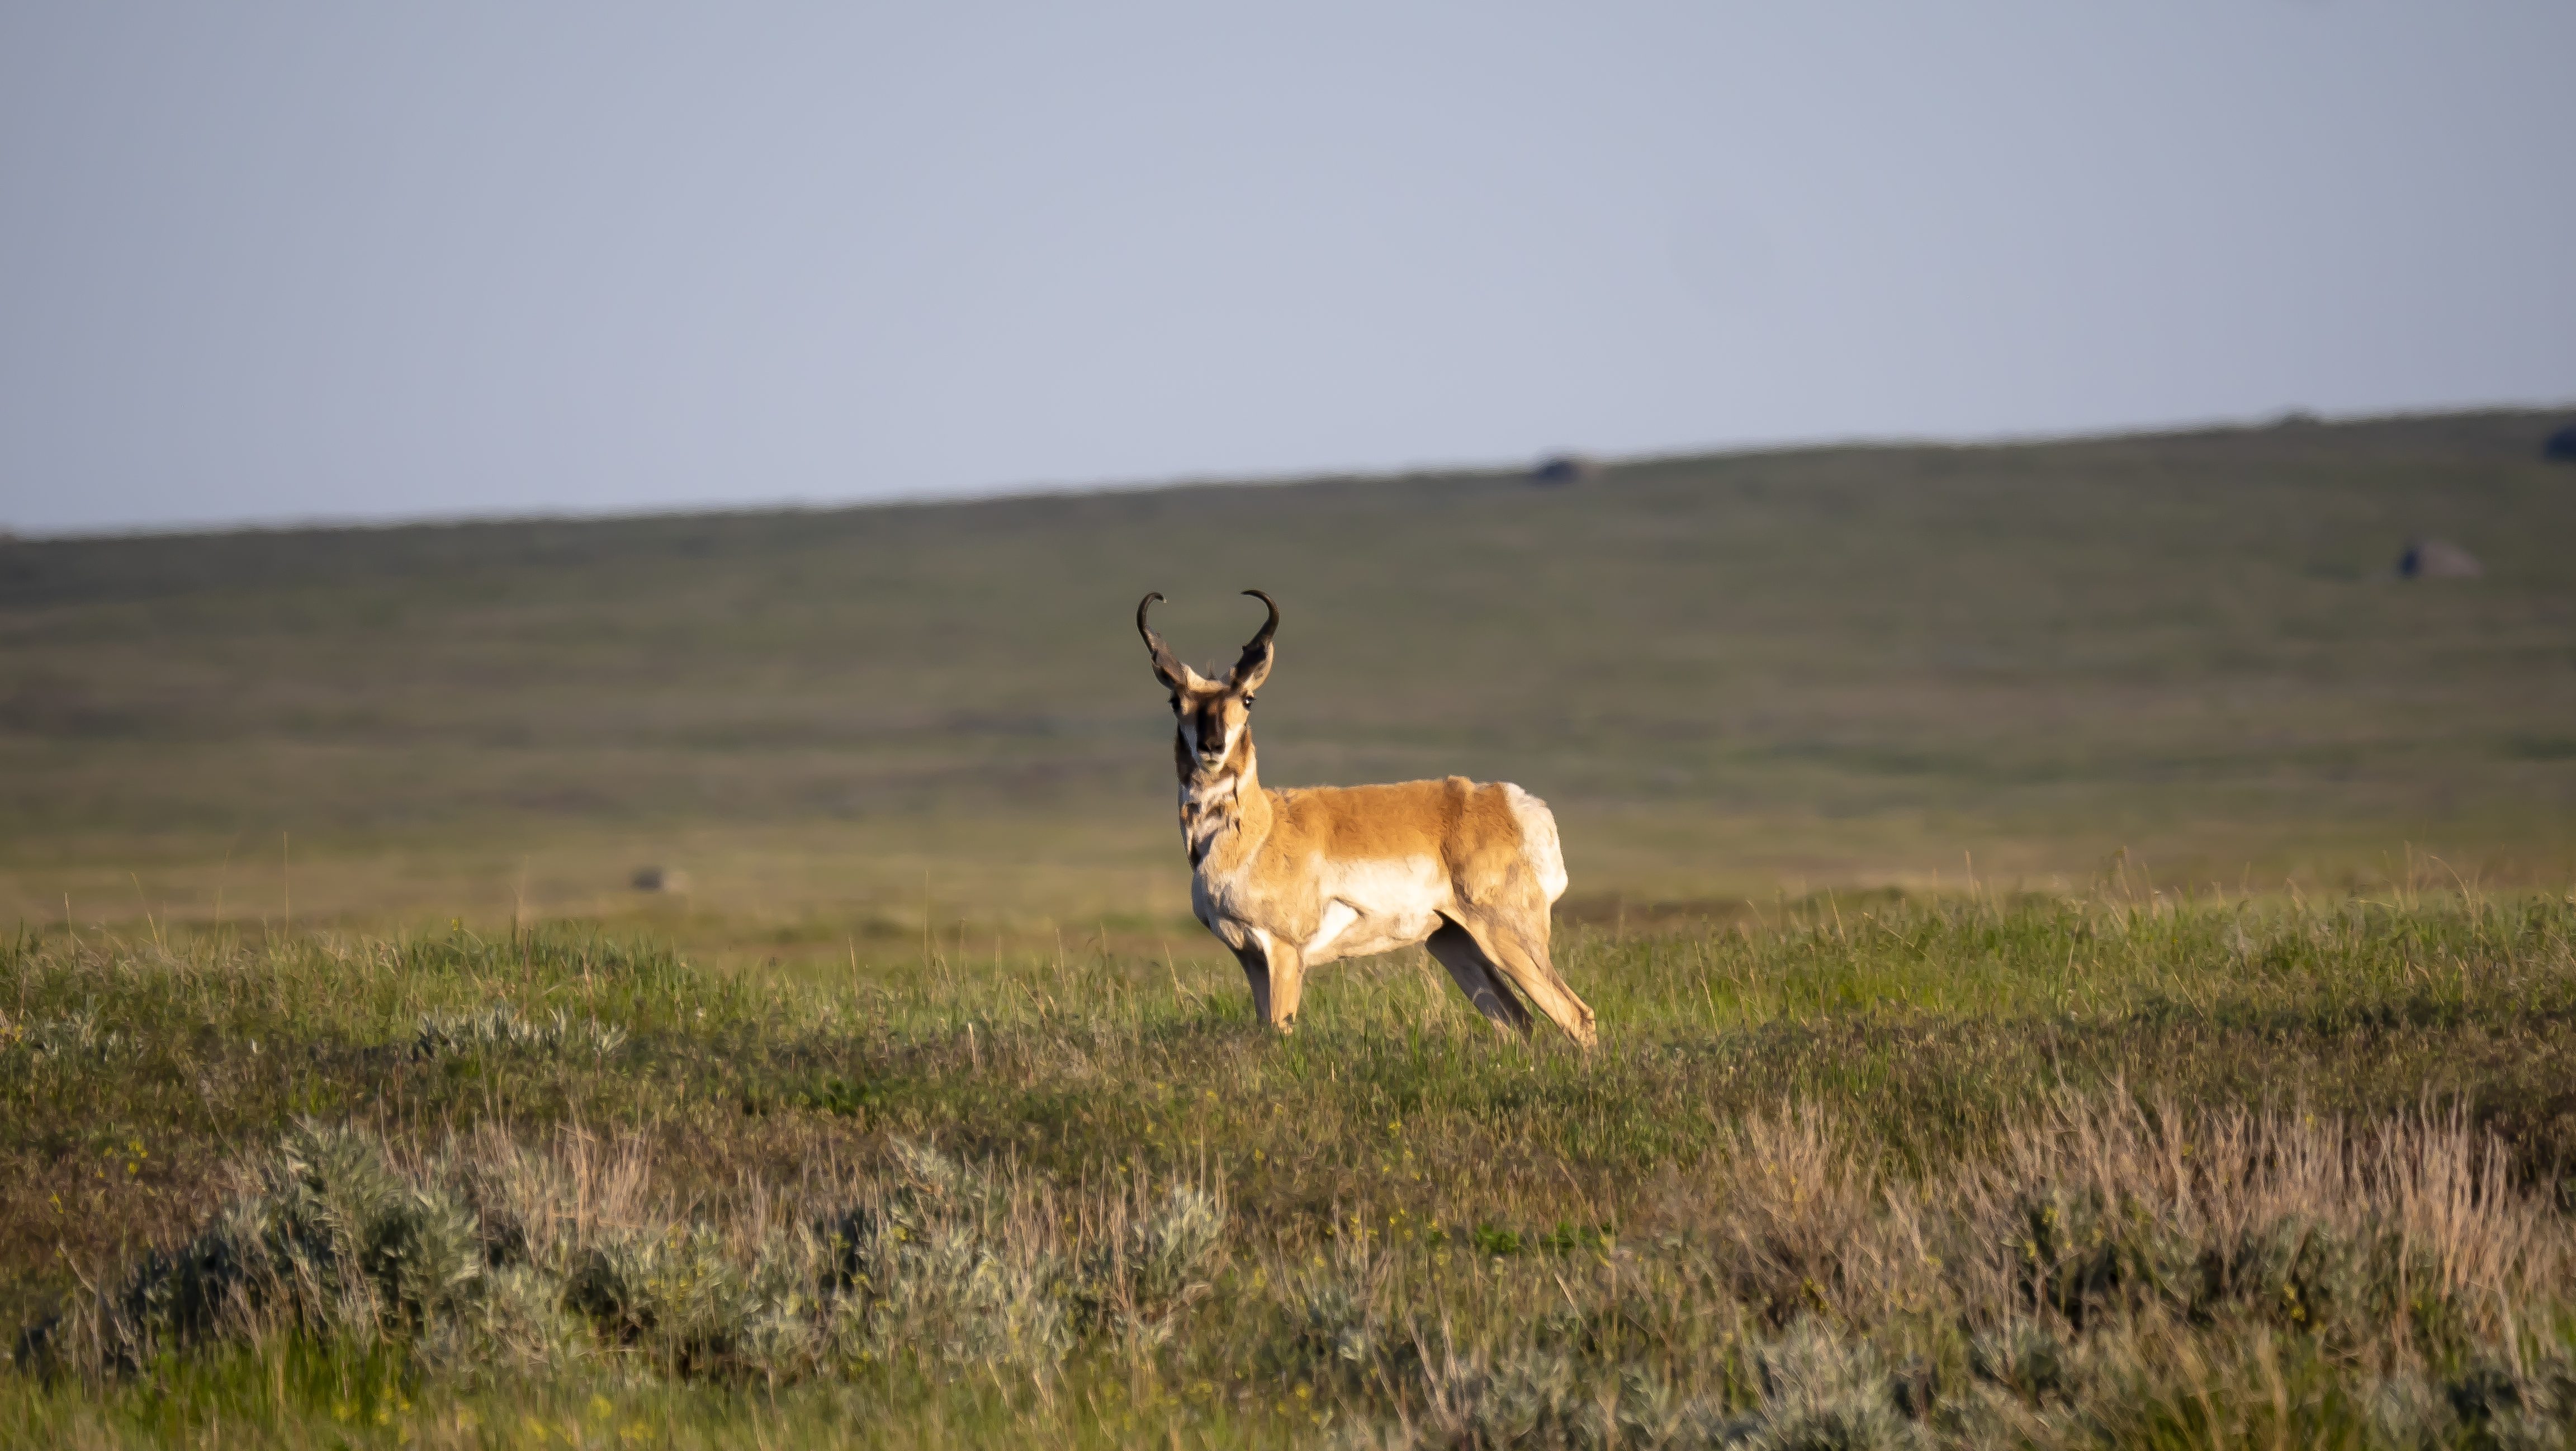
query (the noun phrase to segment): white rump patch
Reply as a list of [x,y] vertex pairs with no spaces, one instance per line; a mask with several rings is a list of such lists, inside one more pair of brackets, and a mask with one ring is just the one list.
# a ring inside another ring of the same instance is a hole
[[1566,891],[1569,880],[1563,861],[1559,835],[1552,813],[1543,801],[1514,784],[1505,783],[1503,787],[1509,807],[1519,827],[1526,857],[1538,873],[1549,903],[1553,904]]

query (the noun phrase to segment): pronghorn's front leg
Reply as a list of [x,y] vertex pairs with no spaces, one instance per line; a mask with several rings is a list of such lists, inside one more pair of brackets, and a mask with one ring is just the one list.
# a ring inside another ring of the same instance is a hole
[[1245,945],[1234,950],[1250,986],[1255,1016],[1282,1033],[1292,1032],[1302,995],[1303,959],[1296,949],[1277,942],[1264,933],[1251,933]]
[[1269,1023],[1282,1033],[1293,1032],[1301,1000],[1305,965],[1303,955],[1297,948],[1273,942],[1269,952],[1270,1008]]

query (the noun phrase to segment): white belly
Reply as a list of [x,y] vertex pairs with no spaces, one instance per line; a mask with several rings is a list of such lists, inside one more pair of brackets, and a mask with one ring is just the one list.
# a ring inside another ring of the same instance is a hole
[[1447,876],[1434,858],[1371,859],[1325,866],[1319,886],[1324,905],[1316,933],[1300,949],[1308,964],[1393,950],[1425,939],[1440,925],[1442,909],[1452,904]]

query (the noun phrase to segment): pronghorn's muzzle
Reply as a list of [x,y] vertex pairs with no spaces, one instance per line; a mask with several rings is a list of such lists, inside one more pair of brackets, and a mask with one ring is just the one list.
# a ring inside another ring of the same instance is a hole
[[1223,717],[1217,705],[1209,704],[1196,711],[1192,723],[1193,753],[1203,768],[1213,768],[1221,764],[1228,754],[1230,744]]

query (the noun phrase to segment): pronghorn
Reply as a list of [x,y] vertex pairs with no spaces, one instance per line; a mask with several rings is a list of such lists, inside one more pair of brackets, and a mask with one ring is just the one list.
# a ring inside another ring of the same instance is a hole
[[1145,595],[1136,616],[1156,678],[1171,691],[1181,827],[1192,866],[1194,915],[1235,953],[1248,978],[1256,1013],[1280,1032],[1292,1031],[1308,966],[1423,942],[1482,1013],[1502,1029],[1529,1031],[1531,1019],[1522,997],[1587,1048],[1595,1042],[1594,1015],[1556,973],[1549,956],[1551,906],[1568,886],[1556,825],[1545,803],[1513,784],[1479,784],[1460,778],[1343,788],[1263,789],[1247,716],[1273,665],[1278,608],[1265,593],[1248,589],[1270,613],[1224,680],[1208,680],[1177,659],[1146,620],[1160,592]]

